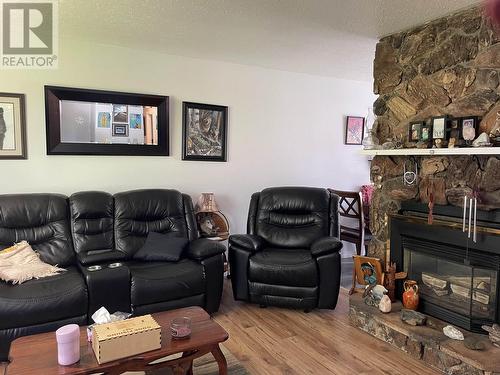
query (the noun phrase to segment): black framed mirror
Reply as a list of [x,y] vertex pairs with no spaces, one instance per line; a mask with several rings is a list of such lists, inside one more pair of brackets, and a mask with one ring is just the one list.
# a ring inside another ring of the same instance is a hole
[[47,155],[116,155],[139,156],[169,156],[169,96],[164,96],[126,93],[52,86],[45,86],[46,133]]

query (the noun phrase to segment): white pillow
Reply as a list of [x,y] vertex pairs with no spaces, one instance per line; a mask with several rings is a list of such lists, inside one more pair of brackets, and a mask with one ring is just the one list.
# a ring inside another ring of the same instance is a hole
[[61,268],[45,263],[39,259],[39,255],[33,250],[27,241],[23,241],[1,251],[0,252],[0,279],[7,282],[11,282],[14,284],[20,284],[35,277],[36,279],[55,275],[65,270]]

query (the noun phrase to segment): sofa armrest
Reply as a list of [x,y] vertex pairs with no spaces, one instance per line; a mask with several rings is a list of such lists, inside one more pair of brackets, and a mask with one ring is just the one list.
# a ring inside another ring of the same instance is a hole
[[201,260],[226,252],[226,247],[222,243],[204,238],[200,238],[192,241],[189,243],[186,255],[188,258],[196,260]]
[[235,246],[241,249],[246,250],[253,253],[259,251],[264,248],[265,242],[260,236],[247,234],[240,234],[236,235],[231,235],[229,238],[229,246]]
[[324,255],[338,252],[342,249],[343,245],[339,239],[335,237],[322,237],[317,240],[312,244],[310,249],[313,256],[316,257]]

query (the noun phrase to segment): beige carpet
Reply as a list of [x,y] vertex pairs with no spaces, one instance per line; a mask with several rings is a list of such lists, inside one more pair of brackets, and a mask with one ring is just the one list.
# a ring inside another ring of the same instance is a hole
[[[218,366],[213,356],[210,353],[195,360],[193,364],[193,375],[218,375]],[[228,367],[228,375],[250,375],[250,374],[233,354],[222,345],[221,344],[221,349],[227,361]],[[148,372],[148,375],[170,375],[173,373],[168,369],[164,369]],[[123,375],[144,375],[144,372],[127,372]]]

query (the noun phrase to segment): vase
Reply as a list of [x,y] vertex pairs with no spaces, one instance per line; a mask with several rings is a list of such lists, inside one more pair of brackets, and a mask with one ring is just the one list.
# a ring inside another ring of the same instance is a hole
[[404,283],[404,290],[402,298],[403,300],[403,305],[406,309],[413,310],[417,310],[419,302],[419,298],[418,287],[417,282],[413,280],[406,280]]

